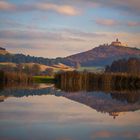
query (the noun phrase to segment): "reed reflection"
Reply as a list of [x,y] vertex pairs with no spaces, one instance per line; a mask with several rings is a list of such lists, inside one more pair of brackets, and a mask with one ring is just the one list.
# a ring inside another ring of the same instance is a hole
[[[70,87],[69,84],[65,84],[65,88],[66,88],[64,91],[64,87],[62,84],[58,89],[58,85],[47,85],[43,84],[45,85],[35,85],[23,87],[3,87],[1,91],[0,89],[0,102],[5,102],[3,101],[10,97],[16,97],[18,98],[26,96],[27,97],[29,96],[54,95],[58,97],[60,96],[65,97],[73,101],[75,101],[79,103],[81,103],[94,109],[102,113],[107,113],[114,118],[125,112],[140,110],[140,90],[137,89],[133,90],[127,89],[115,90],[107,88],[107,90],[101,91],[103,89],[99,89],[102,87],[95,87],[89,86],[93,88],[91,90],[91,88],[86,91],[80,91],[81,90],[80,88],[78,92],[78,88],[76,86],[76,92],[75,89],[75,85],[73,88],[70,84]],[[63,87],[62,89],[61,86]]]

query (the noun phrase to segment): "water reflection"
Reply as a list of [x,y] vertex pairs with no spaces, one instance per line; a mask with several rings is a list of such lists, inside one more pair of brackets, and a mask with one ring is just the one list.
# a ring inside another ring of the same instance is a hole
[[111,90],[107,92],[108,91],[94,91],[86,92],[88,91],[70,92],[72,91],[67,92],[57,88],[53,85],[48,85],[42,84],[40,85],[35,85],[12,87],[3,87],[0,91],[0,133],[0,139],[5,140],[24,140],[28,140],[32,139],[37,140],[101,140],[99,139],[120,140],[138,140],[140,137],[140,117],[139,119],[140,111],[140,91],[138,90],[131,91],[127,90],[115,91]]
[[108,113],[111,117],[112,115],[114,119],[121,114],[123,113],[121,112],[135,111],[140,109],[140,90],[128,91],[130,90],[113,91],[111,90],[110,92],[102,91],[94,91],[86,92],[88,91],[70,92],[62,91],[62,90],[55,88],[55,86],[51,84],[49,85],[43,84],[39,84],[41,85],[36,84],[31,86],[31,85],[27,87],[12,87],[6,88],[4,86],[0,92],[0,102],[5,102],[3,101],[10,97],[17,97],[17,98],[21,97],[25,97],[39,95],[39,96],[44,95],[54,95],[58,97],[66,97],[66,98],[76,102],[81,103],[94,109],[102,113]]

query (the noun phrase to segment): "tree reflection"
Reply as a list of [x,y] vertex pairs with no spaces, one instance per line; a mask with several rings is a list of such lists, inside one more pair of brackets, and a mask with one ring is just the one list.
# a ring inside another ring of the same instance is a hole
[[[121,114],[122,112],[135,111],[140,109],[140,90],[136,89],[135,90],[131,89],[122,89],[116,90],[119,88],[113,89],[109,88],[102,90],[104,89],[100,86],[101,87],[93,87],[89,89],[86,91],[79,91],[77,87],[67,86],[67,89],[64,91],[63,87],[61,90],[61,86],[58,90],[58,85],[53,86],[53,85],[40,86],[38,85],[30,85],[28,86],[21,86],[15,87],[11,86],[5,87],[6,86],[1,86],[0,95],[0,102],[2,102],[8,98],[12,96],[12,97],[16,97],[18,98],[26,96],[26,97],[30,96],[34,96],[49,95],[62,96],[74,101],[84,104],[102,113],[107,113],[114,118],[115,118]],[[57,88],[54,87],[56,86]],[[76,92],[75,90],[76,87]]]

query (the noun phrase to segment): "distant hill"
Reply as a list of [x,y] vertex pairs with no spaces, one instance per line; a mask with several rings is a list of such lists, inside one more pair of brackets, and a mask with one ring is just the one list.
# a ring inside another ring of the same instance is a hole
[[66,57],[69,61],[76,62],[82,65],[83,66],[104,66],[108,64],[110,64],[115,60],[117,60],[123,58],[136,57],[140,57],[140,49],[128,47],[119,46],[105,45],[101,45],[98,47],[94,48],[91,50],[84,52],[73,55]]
[[21,63],[36,63],[45,65],[50,66],[57,65],[55,66],[56,68],[58,64],[61,63],[68,66],[81,66],[79,65],[86,67],[97,66],[102,67],[108,65],[109,65],[115,60],[132,57],[140,57],[140,49],[136,48],[126,47],[128,46],[123,44],[117,39],[116,41],[111,43],[110,45],[104,44],[92,49],[85,52],[80,53],[63,58],[59,57],[54,59],[45,58],[41,57],[37,57],[28,55],[20,54],[11,54],[7,52],[4,48],[0,48],[0,62],[4,62]]
[[6,53],[8,54],[0,54],[0,62],[10,62],[18,64],[21,63],[36,63],[45,65],[49,66],[56,65],[60,63],[70,66],[75,66],[75,62],[73,62],[65,58],[59,58],[61,57],[53,59],[52,59],[40,57],[30,56],[31,55],[17,54],[10,54]]
[[9,53],[9,52],[5,50],[7,49],[0,47],[0,55],[10,54]]

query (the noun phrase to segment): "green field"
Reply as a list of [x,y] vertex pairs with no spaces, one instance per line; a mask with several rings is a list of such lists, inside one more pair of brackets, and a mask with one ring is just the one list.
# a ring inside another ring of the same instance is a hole
[[104,71],[104,67],[80,67],[80,68],[76,70],[80,71],[84,71],[85,70],[89,72],[103,72]]
[[48,76],[33,76],[34,81],[38,83],[54,83],[54,77]]

